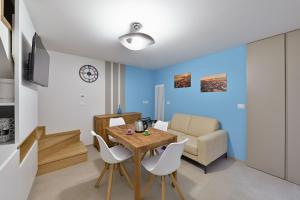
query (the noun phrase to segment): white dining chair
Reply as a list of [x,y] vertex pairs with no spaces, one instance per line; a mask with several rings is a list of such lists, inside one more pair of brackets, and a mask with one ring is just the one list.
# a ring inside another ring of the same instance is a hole
[[[168,128],[168,124],[170,123],[158,120],[153,127],[153,128],[158,129],[162,131],[163,131],[167,132]],[[155,152],[158,154],[162,153],[164,151],[164,147],[159,147],[155,149]],[[151,152],[151,154],[154,154],[154,152]]]
[[[110,118],[109,125],[109,127],[124,125],[126,124],[123,118],[121,117],[117,118]],[[118,143],[117,139],[109,135],[108,137],[111,142]]]
[[144,196],[147,193],[153,183],[155,176],[160,176],[162,181],[161,185],[162,195],[162,200],[165,200],[165,186],[165,177],[168,176],[170,177],[173,184],[181,200],[185,200],[182,193],[175,178],[173,173],[180,167],[181,161],[181,157],[183,153],[185,143],[189,140],[187,138],[179,142],[169,144],[163,153],[158,155],[147,158],[142,161],[142,164],[145,169],[151,173],[149,180],[143,192]]
[[168,127],[168,122],[166,122],[158,120],[155,124],[153,128],[155,128],[163,131],[167,131]]
[[124,175],[131,188],[133,188],[134,187],[132,182],[130,178],[129,177],[127,170],[123,164],[123,162],[132,157],[132,153],[129,150],[122,146],[118,145],[114,146],[110,148],[108,146],[104,140],[100,135],[98,135],[93,131],[91,131],[91,134],[96,137],[99,143],[100,147],[100,153],[101,157],[105,163],[104,167],[100,174],[95,186],[98,187],[101,181],[107,170],[109,171],[109,177],[107,193],[106,200],[110,200],[111,196],[112,187],[113,173],[114,169],[115,169],[119,168],[120,170],[121,175]]

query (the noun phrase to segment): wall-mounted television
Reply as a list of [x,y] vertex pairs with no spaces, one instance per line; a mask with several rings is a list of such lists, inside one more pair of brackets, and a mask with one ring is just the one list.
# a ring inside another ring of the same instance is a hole
[[32,49],[28,57],[28,63],[27,70],[25,70],[25,79],[32,82],[42,86],[47,87],[48,86],[49,72],[50,57],[46,49],[43,44],[41,38],[37,35],[39,34],[35,33],[32,40]]

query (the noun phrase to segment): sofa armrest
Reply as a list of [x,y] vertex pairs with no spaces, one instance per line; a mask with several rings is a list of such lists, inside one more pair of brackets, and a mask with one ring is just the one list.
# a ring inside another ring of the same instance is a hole
[[171,121],[167,121],[168,123],[168,129],[172,128],[171,127]]
[[200,162],[206,166],[227,152],[227,132],[223,130],[217,130],[217,131],[203,135],[203,136],[198,137],[197,141],[198,149],[198,158]]

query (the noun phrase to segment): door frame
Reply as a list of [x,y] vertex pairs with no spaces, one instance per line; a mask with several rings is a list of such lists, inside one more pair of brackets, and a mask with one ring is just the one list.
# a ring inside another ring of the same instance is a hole
[[165,105],[165,85],[163,84],[157,84],[159,85],[155,85],[155,114],[154,112],[155,116],[154,116],[157,121],[157,108],[158,104],[157,99],[158,95],[157,97],[158,93],[157,95],[158,88],[163,88],[163,98],[162,102],[163,100],[162,107],[162,120],[161,118],[162,122],[164,120],[164,116],[165,112],[164,113]]

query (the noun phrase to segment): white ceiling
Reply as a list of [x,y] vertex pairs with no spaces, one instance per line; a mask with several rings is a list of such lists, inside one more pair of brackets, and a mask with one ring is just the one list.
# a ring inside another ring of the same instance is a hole
[[[68,53],[95,58],[119,62],[147,68],[156,68],[181,62],[224,49],[247,43],[277,34],[300,28],[300,0],[25,0],[37,32],[42,38],[48,49]],[[156,40],[156,44],[144,50],[136,52],[128,50],[119,43],[118,37],[128,32],[130,24],[135,21],[143,23],[142,31],[150,35]]]

